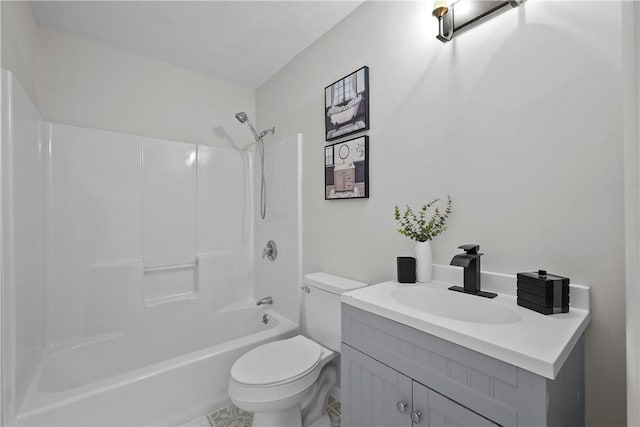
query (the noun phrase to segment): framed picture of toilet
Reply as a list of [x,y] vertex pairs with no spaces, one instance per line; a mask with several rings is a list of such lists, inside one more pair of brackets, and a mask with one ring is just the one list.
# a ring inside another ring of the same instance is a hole
[[362,136],[352,139],[332,144],[324,147],[325,175],[325,200],[348,199],[369,198],[369,136]]
[[369,96],[368,67],[364,66],[345,77],[333,83],[325,88],[325,128],[326,142],[369,129]]

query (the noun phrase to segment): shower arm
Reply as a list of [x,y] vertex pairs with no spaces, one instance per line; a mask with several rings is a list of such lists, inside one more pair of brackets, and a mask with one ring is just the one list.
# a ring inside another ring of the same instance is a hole
[[261,131],[257,136],[260,140],[269,133],[275,135],[275,132],[276,128],[274,125],[274,127]]

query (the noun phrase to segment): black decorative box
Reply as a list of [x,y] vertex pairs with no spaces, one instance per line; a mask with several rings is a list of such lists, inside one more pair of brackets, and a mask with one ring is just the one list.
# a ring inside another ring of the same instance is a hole
[[550,314],[565,313],[569,311],[569,287],[570,279],[565,277],[549,274],[544,270],[538,270],[537,272],[523,273],[517,273],[517,305],[522,306],[544,314]]

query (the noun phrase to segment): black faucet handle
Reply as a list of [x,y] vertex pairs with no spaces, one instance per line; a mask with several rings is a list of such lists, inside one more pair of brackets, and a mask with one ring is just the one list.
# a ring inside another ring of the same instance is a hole
[[478,251],[480,246],[476,244],[466,244],[459,246],[459,248],[464,250],[467,254],[473,255],[478,254]]

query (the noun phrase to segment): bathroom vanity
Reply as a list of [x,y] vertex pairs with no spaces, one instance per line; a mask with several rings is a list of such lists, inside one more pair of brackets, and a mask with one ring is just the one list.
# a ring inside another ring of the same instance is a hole
[[439,426],[579,426],[584,425],[584,332],[590,320],[588,287],[571,285],[572,306],[569,313],[547,316],[516,306],[515,297],[515,277],[483,273],[483,286],[499,294],[494,300],[448,291],[448,285],[461,283],[461,272],[454,267],[434,266],[434,281],[428,284],[402,285],[395,282],[386,282],[342,295],[342,346],[341,371],[342,426],[409,426],[416,425]]

